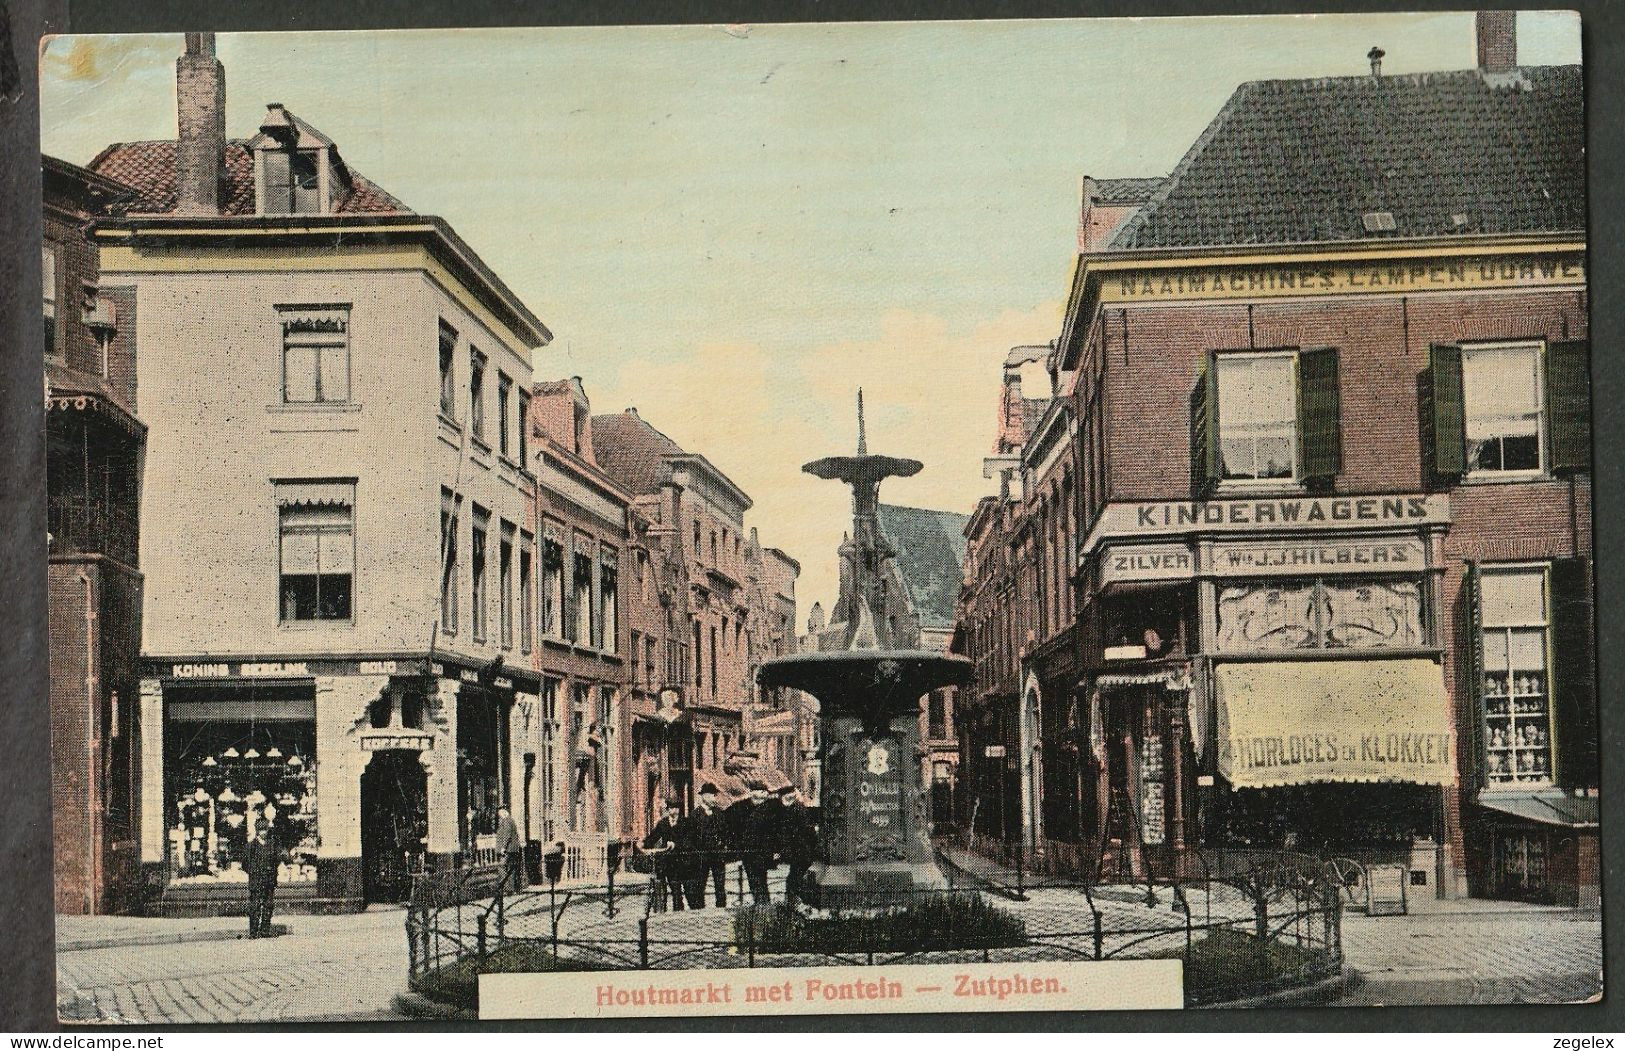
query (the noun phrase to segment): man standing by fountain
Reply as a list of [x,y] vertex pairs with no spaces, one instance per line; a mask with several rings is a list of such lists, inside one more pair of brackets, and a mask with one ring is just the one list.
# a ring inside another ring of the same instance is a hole
[[779,817],[779,853],[787,868],[786,887],[786,903],[794,905],[805,897],[807,874],[817,855],[817,830],[810,811],[794,785],[786,785],[779,789],[778,798],[782,811]]
[[706,884],[708,880],[714,885],[715,905],[720,908],[726,905],[726,862],[730,839],[726,813],[718,807],[718,790],[714,784],[706,783],[699,788],[697,805],[687,818],[687,846],[692,855],[692,863],[687,869],[684,890],[690,909],[704,909]]
[[750,792],[748,797],[733,804],[729,810],[736,848],[745,872],[753,903],[766,905],[770,900],[768,872],[772,865],[778,838],[779,805],[768,802],[766,786],[757,780],[749,784]]

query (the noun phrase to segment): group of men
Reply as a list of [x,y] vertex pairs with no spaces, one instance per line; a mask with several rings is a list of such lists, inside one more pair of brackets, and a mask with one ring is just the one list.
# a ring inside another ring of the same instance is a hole
[[733,858],[741,862],[754,904],[767,904],[771,899],[767,873],[780,862],[787,866],[786,901],[793,904],[806,897],[808,870],[818,854],[817,819],[793,786],[786,785],[770,795],[764,784],[752,783],[748,795],[723,808],[717,786],[707,783],[700,788],[695,808],[684,816],[676,800],[667,800],[663,816],[652,828],[641,844],[653,857],[655,909],[663,909],[668,896],[674,910],[705,908],[707,883],[711,883],[717,908],[727,905],[726,866]]

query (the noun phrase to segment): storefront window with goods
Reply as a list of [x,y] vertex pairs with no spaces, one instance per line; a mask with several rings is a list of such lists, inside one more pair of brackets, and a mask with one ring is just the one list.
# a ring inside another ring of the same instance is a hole
[[316,878],[315,855],[318,843],[314,721],[221,721],[170,717],[166,745],[166,814],[170,882],[181,885],[247,882],[244,859],[248,833],[259,821],[275,817],[273,825],[282,829],[277,843],[285,853],[278,880],[283,883],[313,882]]
[[1552,768],[1547,658],[1546,583],[1544,570],[1537,567],[1481,572],[1479,582],[1482,633],[1484,734],[1487,779],[1490,786],[1542,787],[1551,783]]

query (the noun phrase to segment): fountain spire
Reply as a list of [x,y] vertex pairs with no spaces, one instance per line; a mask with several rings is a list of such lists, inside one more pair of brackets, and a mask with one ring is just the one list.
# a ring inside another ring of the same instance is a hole
[[863,456],[867,455],[863,401],[863,391],[861,387],[857,391],[857,415],[858,425],[857,448],[857,456]]

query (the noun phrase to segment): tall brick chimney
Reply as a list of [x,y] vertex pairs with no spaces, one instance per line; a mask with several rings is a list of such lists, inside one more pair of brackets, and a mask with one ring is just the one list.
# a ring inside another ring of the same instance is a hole
[[1516,12],[1511,10],[1489,10],[1476,12],[1476,39],[1478,68],[1483,72],[1495,74],[1512,72],[1517,65],[1516,46]]
[[224,118],[224,69],[215,55],[215,35],[211,33],[186,33],[185,52],[177,61],[177,145],[176,160],[177,212],[184,214],[219,214],[225,147]]

